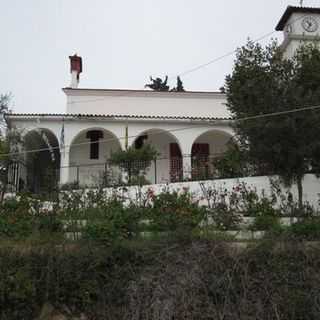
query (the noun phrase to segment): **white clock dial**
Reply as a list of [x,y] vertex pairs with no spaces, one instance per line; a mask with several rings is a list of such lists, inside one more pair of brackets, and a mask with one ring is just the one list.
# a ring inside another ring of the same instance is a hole
[[302,20],[302,27],[308,32],[315,32],[318,28],[318,22],[312,17],[307,17]]

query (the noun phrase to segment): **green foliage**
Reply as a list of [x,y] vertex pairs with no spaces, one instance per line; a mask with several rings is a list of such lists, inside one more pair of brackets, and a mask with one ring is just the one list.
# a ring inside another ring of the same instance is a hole
[[115,242],[134,237],[138,231],[138,227],[140,218],[140,211],[135,208],[134,206],[130,206],[126,208],[122,205],[114,205],[113,207],[109,207],[103,212],[99,212],[96,217],[88,220],[85,228],[81,230],[83,234],[83,238],[100,242],[107,244],[111,244]]
[[170,192],[165,190],[157,195],[153,195],[152,200],[152,204],[150,208],[148,217],[150,220],[151,227],[160,231],[185,231],[190,232],[193,228],[197,227],[205,216],[205,209],[198,206],[198,203],[193,199],[191,194],[186,189],[181,193],[176,191]]
[[38,319],[43,305],[48,304],[52,305],[56,313],[62,313],[66,319],[86,318],[91,319],[134,319],[147,320],[168,319],[167,315],[176,320],[191,319],[218,319],[227,314],[228,320],[245,319],[290,319],[294,320],[309,319],[317,319],[319,314],[318,297],[320,293],[319,280],[320,250],[316,246],[307,247],[297,242],[276,242],[271,241],[242,250],[238,247],[237,252],[223,241],[163,242],[149,243],[138,243],[107,248],[103,246],[89,247],[69,246],[58,248],[44,246],[22,252],[18,250],[0,249],[0,315],[3,320]]
[[260,231],[260,230],[264,231],[268,231],[278,229],[280,226],[280,221],[279,216],[272,215],[266,214],[260,214],[255,217],[254,221],[250,227],[249,228],[250,230],[257,231],[257,230]]
[[126,303],[125,291],[130,282],[143,266],[145,262],[142,255],[125,247],[101,248],[69,248],[56,249],[50,246],[45,246],[40,248],[35,248],[23,253],[15,251],[0,249],[0,319],[7,320],[34,319],[38,318],[43,305],[49,303],[68,318],[78,318],[80,313],[84,313],[91,319],[119,319],[119,311]]
[[214,159],[213,164],[215,170],[215,174],[220,178],[230,178],[248,176],[253,174],[248,166],[248,164],[245,153],[241,151],[238,145],[233,143],[229,143],[227,151],[223,155],[223,157]]
[[16,198],[5,199],[1,204],[0,209],[0,238],[25,239],[37,233],[44,234],[50,234],[62,231],[62,224],[55,211],[49,211],[43,208],[43,204],[37,199],[33,199],[25,195],[23,195]]
[[[318,105],[320,101],[319,75],[317,71],[320,67],[320,52],[316,47],[310,46],[302,47],[297,53],[292,60],[287,60],[282,57],[281,50],[275,42],[264,48],[259,44],[249,41],[246,45],[238,50],[233,73],[226,78],[226,90],[228,107],[234,118],[238,119],[277,112],[281,112],[304,107]],[[310,169],[316,170],[314,163],[319,162],[320,136],[320,112],[310,110],[305,112],[298,112],[272,117],[256,118],[252,120],[235,121],[234,126],[237,134],[241,149],[246,151],[249,160],[254,167],[258,167],[261,174],[271,174],[276,173],[280,175],[285,183],[297,182],[299,193],[299,205],[302,206],[302,178],[306,171]]]
[[210,208],[207,213],[207,217],[212,219],[213,222],[216,229],[223,231],[224,230],[234,230],[239,229],[239,225],[242,220],[241,214],[235,210],[235,208],[224,202],[222,202],[217,204],[214,208]]
[[30,215],[26,214],[15,215],[9,216],[11,215],[5,215],[1,214],[0,217],[0,239],[3,238],[9,238],[22,239],[27,237],[31,235],[33,231],[33,224],[34,220]]
[[8,199],[2,202],[0,209],[0,238],[6,237],[11,238],[23,238],[27,237],[31,235],[33,231],[33,226],[35,221],[35,217],[30,213],[32,206],[31,201],[28,201],[27,197],[21,197],[19,200],[15,198]]
[[200,185],[205,199],[206,199],[208,207],[206,217],[207,227],[210,227],[210,224],[213,223],[214,227],[220,230],[233,230],[239,228],[239,224],[242,219],[239,204],[240,206],[240,198],[238,193],[234,190],[231,192],[226,191],[228,190],[222,188],[220,189],[211,187],[207,187],[205,184],[201,183]]
[[146,84],[145,87],[147,87],[155,91],[169,91],[169,86],[167,85],[168,77],[167,75],[165,78],[165,80],[163,80],[160,78],[153,79],[150,75],[151,84]]
[[146,171],[151,165],[151,161],[155,160],[158,154],[154,147],[149,144],[144,144],[141,148],[137,149],[132,146],[125,150],[120,150],[112,153],[110,159],[110,163],[118,166],[128,174],[128,183],[131,184],[134,182],[138,182],[142,180],[141,176],[144,176]]
[[183,86],[183,83],[179,75],[177,78],[177,83],[176,87],[175,87],[169,91],[173,92],[185,92],[185,90]]
[[292,236],[302,240],[319,240],[320,238],[320,218],[318,217],[311,217],[313,218],[309,218],[303,219],[303,220],[293,224],[287,229],[287,233]]

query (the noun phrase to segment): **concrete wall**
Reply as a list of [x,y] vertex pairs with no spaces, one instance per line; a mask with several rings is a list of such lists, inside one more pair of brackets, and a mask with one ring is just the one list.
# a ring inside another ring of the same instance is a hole
[[[270,179],[276,179],[279,177],[258,176],[260,177],[250,177],[230,179],[209,180],[200,182],[196,181],[192,182],[172,183],[167,185],[163,184],[144,186],[142,189],[142,193],[147,192],[148,189],[152,189],[157,195],[164,190],[177,191],[182,191],[187,188],[192,193],[196,199],[202,199],[199,204],[207,205],[207,201],[203,197],[203,193],[200,184],[201,182],[208,188],[212,188],[220,190],[226,190],[230,191],[239,184],[244,182],[248,188],[255,189],[259,195],[265,194],[267,196],[271,194],[271,188]],[[320,179],[310,173],[304,176],[303,185],[303,200],[307,202],[320,211],[320,205],[319,201],[320,197]],[[288,191],[292,192],[295,201],[298,201],[298,196],[297,187],[294,185],[290,188],[281,187],[283,194],[284,194]],[[129,198],[134,199],[138,193],[137,192],[137,187],[131,187],[125,195]]]
[[66,112],[72,114],[86,114],[129,115],[158,116],[206,117],[227,118],[231,117],[226,106],[226,99],[224,94],[208,92],[203,93],[199,92],[185,92],[181,93],[167,92],[141,91],[127,90],[98,90],[76,89],[63,89],[67,96],[67,107]]

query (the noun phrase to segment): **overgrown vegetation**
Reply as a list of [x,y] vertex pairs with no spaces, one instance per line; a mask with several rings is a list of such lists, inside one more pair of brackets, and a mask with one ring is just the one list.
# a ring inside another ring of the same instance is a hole
[[137,319],[141,320],[186,319],[317,319],[320,314],[319,293],[319,275],[320,251],[318,247],[308,248],[298,243],[288,242],[264,242],[260,246],[239,250],[223,242],[195,240],[191,242],[162,242],[135,242],[134,246],[127,243],[112,248],[84,246],[80,247],[41,247],[22,252],[16,249],[0,249],[0,317],[4,320],[36,319],[49,305],[56,316],[68,318],[76,317],[84,319]]
[[192,194],[188,189],[172,190],[166,187],[160,192],[155,192],[151,187],[117,188],[107,190],[101,189],[91,190],[83,189],[63,191],[56,202],[46,202],[33,198],[26,194],[21,196],[6,199],[0,206],[0,239],[19,239],[38,238],[44,235],[62,239],[67,238],[76,240],[80,238],[110,245],[128,239],[136,239],[147,234],[152,235],[174,236],[183,235],[189,237],[195,235],[208,234],[212,231],[241,230],[257,230],[268,231],[276,229],[277,233],[289,231],[281,227],[281,219],[285,217],[293,219],[299,218],[299,224],[311,218],[314,224],[317,220],[318,212],[306,202],[301,210],[290,192],[284,194],[280,191],[277,183],[273,181],[270,195],[265,192],[258,194],[256,190],[244,183],[240,183],[230,190],[201,183],[201,194]]
[[[299,193],[299,205],[301,210],[303,203],[302,181],[305,173],[311,170],[316,173],[319,169],[320,141],[320,113],[315,110],[309,110],[302,112],[303,108],[319,105],[320,101],[319,75],[317,71],[320,66],[320,51],[317,46],[309,45],[300,48],[292,59],[288,60],[283,57],[281,48],[274,42],[264,48],[259,44],[251,41],[238,50],[232,74],[226,77],[225,90],[229,109],[235,119],[234,126],[241,151],[254,169],[261,174],[279,174],[285,183],[289,185],[296,182]],[[263,114],[277,113],[277,116],[263,118]],[[283,113],[294,109],[301,109],[300,112]]]
[[[42,202],[24,195],[17,198],[5,199],[0,208],[0,319],[7,320],[34,319],[49,310],[53,314],[69,318],[76,317],[84,319],[206,319],[213,318],[242,319],[268,319],[276,317],[280,319],[308,319],[318,318],[320,306],[314,297],[319,294],[318,267],[320,260],[320,250],[317,245],[311,250],[303,240],[320,240],[320,222],[315,211],[300,212],[299,220],[290,226],[281,225],[279,219],[288,212],[283,210],[286,204],[296,205],[290,194],[280,193],[275,182],[270,198],[243,183],[230,190],[215,188],[202,184],[202,198],[186,189],[174,191],[166,187],[158,194],[151,188],[136,188],[135,196],[127,188],[67,191],[62,192],[58,203]],[[248,229],[268,231],[266,239],[252,242],[252,249],[239,249],[234,240],[228,242],[228,237],[217,236],[210,231],[241,230],[244,218],[254,219]]]

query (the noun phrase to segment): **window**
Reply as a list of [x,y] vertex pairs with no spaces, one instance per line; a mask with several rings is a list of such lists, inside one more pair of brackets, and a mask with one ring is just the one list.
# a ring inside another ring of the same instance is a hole
[[90,159],[99,159],[99,139],[103,138],[103,134],[102,131],[98,130],[87,131],[87,138],[90,139]]

